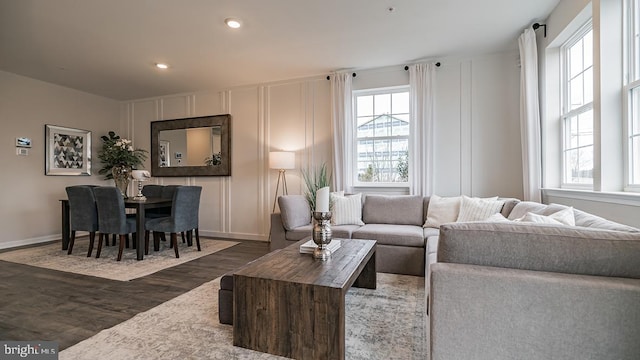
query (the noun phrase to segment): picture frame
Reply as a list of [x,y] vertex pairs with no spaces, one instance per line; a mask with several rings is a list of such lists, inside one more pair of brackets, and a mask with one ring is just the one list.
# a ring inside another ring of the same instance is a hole
[[91,131],[46,124],[45,127],[45,175],[80,176],[87,176],[91,175]]
[[30,138],[22,137],[17,137],[16,140],[16,147],[32,148],[32,141]]

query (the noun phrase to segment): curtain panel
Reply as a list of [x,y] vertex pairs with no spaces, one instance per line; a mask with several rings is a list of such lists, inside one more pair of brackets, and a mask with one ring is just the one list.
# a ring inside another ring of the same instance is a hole
[[415,195],[427,196],[433,193],[433,182],[434,145],[435,83],[435,64],[431,63],[409,65],[410,87],[410,104],[411,114],[409,147],[410,145],[409,164],[409,172],[410,194]]
[[353,192],[353,173],[354,169],[353,158],[353,146],[350,145],[353,139],[352,86],[352,74],[349,72],[336,72],[330,76],[331,84],[332,116],[333,146],[333,166],[332,183],[333,191],[338,191]]
[[523,200],[541,202],[541,175],[542,171],[541,150],[541,131],[538,86],[538,65],[536,37],[533,29],[527,28],[519,38],[519,46],[521,67],[520,96],[520,116],[523,170]]

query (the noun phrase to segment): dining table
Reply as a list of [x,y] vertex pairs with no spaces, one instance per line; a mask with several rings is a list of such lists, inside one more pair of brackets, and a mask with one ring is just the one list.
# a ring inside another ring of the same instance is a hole
[[[124,199],[125,208],[135,209],[136,215],[136,248],[137,260],[144,260],[144,245],[145,223],[145,212],[147,209],[172,207],[172,199],[168,199],[157,197],[147,197],[146,200],[135,200],[132,198],[128,198]],[[67,250],[69,243],[71,231],[69,209],[69,199],[61,199],[62,211],[61,222],[62,220],[62,250]]]

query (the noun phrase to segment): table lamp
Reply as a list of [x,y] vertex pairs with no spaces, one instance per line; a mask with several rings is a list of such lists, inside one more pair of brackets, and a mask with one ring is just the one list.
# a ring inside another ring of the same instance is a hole
[[142,191],[142,187],[143,187],[142,183],[150,180],[151,176],[149,172],[145,170],[133,170],[132,173],[132,178],[136,180],[138,183],[138,194],[132,199],[137,200],[146,200],[146,198],[143,194]]
[[286,177],[285,173],[287,169],[295,169],[295,152],[283,151],[273,151],[269,153],[269,165],[270,169],[277,169],[279,173],[275,192],[272,213],[275,212],[275,208],[281,181],[282,181],[282,195],[288,195],[288,191],[286,181]]

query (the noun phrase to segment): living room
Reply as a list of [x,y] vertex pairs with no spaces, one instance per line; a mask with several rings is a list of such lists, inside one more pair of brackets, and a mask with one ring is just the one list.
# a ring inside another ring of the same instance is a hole
[[[235,53],[225,66],[244,68],[244,76],[233,79],[223,78],[227,68],[214,69],[221,82],[184,76],[190,63],[172,63],[171,54],[162,53],[162,41],[184,42],[184,52],[204,45],[191,43],[188,33],[153,41],[155,48],[142,56],[146,61],[137,65],[156,92],[145,92],[126,81],[134,74],[122,73],[111,79],[91,64],[91,40],[73,38],[78,47],[68,54],[40,55],[47,49],[65,43],[65,36],[89,30],[87,22],[98,22],[104,5],[82,5],[76,14],[66,14],[76,4],[65,2],[61,6],[26,0],[24,7],[3,0],[1,13],[0,116],[5,129],[0,136],[7,149],[2,162],[11,170],[2,172],[3,215],[0,222],[6,234],[0,241],[2,249],[60,240],[60,203],[66,186],[84,184],[111,185],[96,173],[99,166],[95,155],[92,176],[44,176],[45,124],[50,124],[92,131],[92,153],[96,155],[100,147],[99,137],[113,130],[144,150],[152,147],[149,131],[151,121],[230,113],[232,117],[232,175],[228,177],[158,178],[156,183],[203,186],[200,216],[200,235],[265,242],[269,239],[271,210],[279,172],[268,167],[269,151],[295,151],[295,169],[286,171],[289,194],[302,194],[305,189],[302,172],[332,161],[331,81],[325,79],[339,69],[354,72],[353,90],[361,90],[409,85],[409,75],[404,66],[419,62],[440,62],[435,74],[434,193],[443,196],[511,197],[523,199],[523,166],[519,109],[520,79],[518,36],[535,22],[546,25],[536,30],[538,42],[543,151],[542,202],[568,205],[631,226],[640,227],[640,199],[632,191],[625,191],[624,139],[609,132],[622,132],[622,121],[615,128],[605,124],[594,126],[598,135],[593,187],[565,187],[560,178],[560,128],[543,125],[552,123],[553,96],[550,60],[573,31],[592,17],[594,28],[610,20],[605,6],[614,1],[545,1],[514,5],[509,1],[489,1],[486,6],[467,2],[422,5],[445,7],[443,14],[458,12],[477,14],[444,17],[441,21],[453,23],[467,33],[490,33],[499,40],[486,47],[450,48],[439,43],[458,43],[460,32],[445,33],[435,25],[428,40],[417,38],[416,51],[396,57],[400,61],[373,66],[365,59],[331,68],[289,64],[298,73],[270,73],[270,64],[281,58],[272,53],[297,52],[303,41],[290,29],[278,27],[282,37],[292,37],[290,44],[264,38],[260,52],[264,64],[243,59],[245,41],[244,30],[256,37],[260,32],[250,20],[260,15],[246,10],[247,17],[234,13],[232,2],[221,4],[210,21],[238,15],[246,26],[226,35],[214,51]],[[398,24],[422,19],[410,15],[413,4],[378,4],[376,21],[393,21],[382,29],[394,28],[397,43],[407,36]],[[593,119],[622,118],[621,103],[595,99],[593,109],[603,111]],[[57,34],[55,43],[32,42],[30,27],[42,22],[51,27],[37,30]],[[364,38],[358,30],[359,6],[373,13],[372,4],[361,2],[348,6],[347,14],[354,18],[353,32]],[[33,143],[27,156],[15,155],[14,144],[17,137],[31,138]],[[94,40],[106,44],[125,42],[115,22],[112,31]],[[360,188],[363,193],[407,194],[409,188]],[[89,20],[67,27],[42,19],[61,18],[73,25],[72,18],[83,15],[82,9]],[[358,52],[381,52],[374,40],[366,39]],[[159,29],[175,30],[168,18],[149,23]],[[33,70],[25,66],[40,57],[54,62]],[[95,80],[95,88],[81,88],[77,74]],[[65,60],[76,55],[86,63],[68,69]],[[340,33],[331,32],[337,48],[347,53],[347,42],[340,42]],[[151,68],[154,62],[167,61],[171,66],[164,73]],[[322,61],[323,55],[316,52],[304,59],[312,65]],[[106,93],[109,86],[129,88],[130,93]],[[134,9],[153,18],[152,4]],[[611,53],[604,47],[594,54],[602,61]],[[503,24],[504,33],[495,35],[493,21]],[[199,11],[196,7],[177,14],[185,17]],[[171,83],[180,85],[180,91],[165,92]],[[425,12],[431,21],[439,25],[438,16]],[[23,41],[28,50],[22,54],[17,51]],[[120,14],[129,12],[115,7],[109,11]],[[332,1],[335,11],[345,5]],[[221,32],[223,23],[211,25]],[[317,3],[307,12],[319,11]],[[150,159],[145,162],[145,169],[151,168]],[[252,4],[256,9],[265,11],[261,5]],[[137,52],[123,45],[124,51]]]

